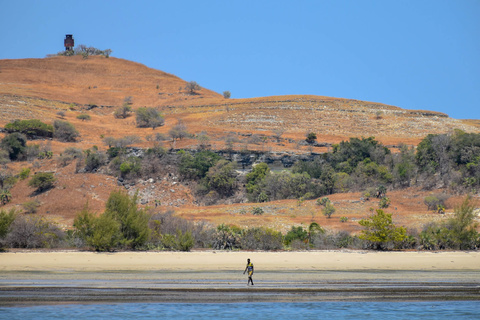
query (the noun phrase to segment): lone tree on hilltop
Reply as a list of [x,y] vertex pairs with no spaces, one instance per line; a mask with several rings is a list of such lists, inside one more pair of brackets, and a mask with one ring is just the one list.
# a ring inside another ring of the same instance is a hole
[[185,88],[189,94],[193,95],[197,93],[195,92],[201,89],[200,85],[196,82],[195,81],[191,81],[186,84]]

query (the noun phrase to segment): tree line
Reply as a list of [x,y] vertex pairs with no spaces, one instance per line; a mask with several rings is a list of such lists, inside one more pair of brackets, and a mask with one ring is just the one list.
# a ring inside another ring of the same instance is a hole
[[477,249],[480,245],[480,235],[476,230],[475,216],[474,212],[475,204],[471,197],[467,196],[461,205],[455,209],[455,215],[444,222],[427,224],[420,233],[408,232],[405,227],[395,225],[392,221],[392,216],[380,209],[367,218],[358,222],[364,228],[359,235],[353,235],[345,231],[335,232],[324,229],[314,221],[307,226],[294,226],[285,234],[270,228],[261,227],[247,228],[222,224],[215,227],[204,222],[195,223],[174,215],[171,211],[164,212],[149,208],[142,209],[137,207],[137,195],[132,196],[120,191],[114,191],[109,195],[104,213],[96,214],[90,211],[87,203],[83,210],[76,215],[72,229],[66,231],[62,230],[54,223],[42,217],[17,213],[14,209],[0,211],[0,248],[88,248],[98,251],[133,250],[165,250],[188,251],[194,248],[208,248],[222,250],[241,249],[246,250],[322,249],[345,248],[385,250],[400,249],[423,249],[427,250],[450,249]]

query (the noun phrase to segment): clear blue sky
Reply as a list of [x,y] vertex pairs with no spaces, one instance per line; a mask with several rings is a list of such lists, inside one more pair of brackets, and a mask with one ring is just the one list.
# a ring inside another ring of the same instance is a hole
[[234,98],[242,98],[294,94],[308,94],[357,99],[385,103],[409,109],[420,109],[444,112],[452,117],[480,119],[480,0],[458,0],[346,1],[340,0],[318,1],[230,1],[226,0],[212,1],[118,1],[50,1],[0,0],[0,59],[39,58],[63,50],[64,34],[74,34],[76,45],[83,44],[113,51],[113,56],[139,62],[149,67],[165,71],[220,93],[228,89]]

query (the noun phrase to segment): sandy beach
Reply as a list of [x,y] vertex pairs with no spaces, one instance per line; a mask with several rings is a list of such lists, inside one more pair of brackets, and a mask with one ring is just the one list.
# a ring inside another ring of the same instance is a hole
[[[71,251],[56,251],[44,252],[23,250],[0,253],[0,304],[51,303],[146,302],[227,302],[272,301],[379,300],[480,300],[480,252],[388,252],[354,251],[259,252],[198,251],[188,252],[128,252],[102,253]],[[243,272],[248,257],[255,265],[254,287],[246,285],[247,279]]]
[[156,270],[199,271],[222,271],[243,270],[247,257],[253,260],[257,271],[334,270],[416,270],[420,271],[447,270],[480,271],[480,252],[422,252],[382,252],[360,251],[315,251],[293,252],[240,252],[218,251],[168,252],[129,252],[103,253],[72,251],[57,251],[47,252],[25,251],[13,251],[0,254],[0,271],[59,271],[63,270],[80,271]]

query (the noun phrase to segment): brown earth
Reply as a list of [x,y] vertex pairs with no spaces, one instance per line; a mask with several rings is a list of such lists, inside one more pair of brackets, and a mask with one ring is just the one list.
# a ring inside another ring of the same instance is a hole
[[[156,133],[165,133],[181,119],[194,137],[172,143],[165,141],[165,147],[186,148],[197,148],[199,143],[195,136],[202,132],[208,134],[210,149],[225,149],[225,139],[229,137],[233,148],[277,152],[304,153],[329,151],[329,145],[354,137],[374,137],[395,151],[400,144],[415,146],[429,133],[446,133],[458,129],[468,132],[480,132],[480,120],[455,120],[444,114],[430,111],[407,110],[379,103],[318,96],[283,96],[246,99],[226,99],[219,94],[203,88],[194,95],[188,94],[185,89],[186,82],[176,76],[152,69],[138,63],[115,58],[93,57],[87,59],[78,56],[38,59],[0,60],[0,127],[15,119],[39,119],[49,124],[60,117],[56,113],[64,110],[66,120],[74,124],[81,134],[77,143],[65,143],[54,140],[38,140],[29,142],[51,147],[55,159],[13,163],[7,166],[17,174],[21,168],[30,167],[34,171],[54,171],[57,179],[55,188],[36,196],[25,181],[20,181],[11,190],[13,200],[6,207],[22,208],[22,204],[35,198],[41,202],[38,214],[53,217],[66,227],[71,226],[73,218],[87,202],[92,210],[101,212],[111,190],[118,188],[115,177],[102,174],[75,174],[74,164],[63,168],[58,165],[55,158],[69,146],[86,149],[95,145],[106,150],[101,138],[134,135],[143,138],[138,147],[152,147],[147,137]],[[129,192],[139,189],[141,199],[151,207],[156,199],[164,206],[174,207],[181,216],[196,220],[205,220],[215,223],[233,223],[243,226],[263,225],[285,230],[292,224],[308,224],[312,219],[329,228],[358,231],[358,220],[369,214],[371,207],[378,207],[374,201],[362,203],[358,193],[335,194],[330,197],[338,210],[331,219],[324,218],[313,201],[306,201],[300,205],[294,199],[261,204],[265,212],[263,216],[252,216],[251,208],[260,204],[243,204],[201,207],[195,202],[188,185],[180,183],[176,176],[166,175],[137,183]],[[387,211],[393,213],[394,221],[416,229],[428,221],[445,217],[428,212],[422,201],[427,192],[411,188],[405,190],[388,192],[393,205]],[[115,108],[123,104],[125,97],[132,97],[133,109],[144,106],[158,108],[165,116],[165,125],[155,130],[135,127],[135,116],[117,120],[113,115]],[[301,143],[307,132],[316,132],[321,147],[305,146]],[[80,113],[89,113],[91,121],[82,121],[76,118]],[[461,197],[452,197],[448,212]],[[349,217],[348,222],[340,223],[341,216]],[[252,135],[258,135],[259,139],[252,139]]]

